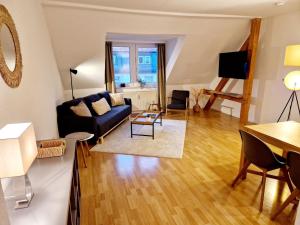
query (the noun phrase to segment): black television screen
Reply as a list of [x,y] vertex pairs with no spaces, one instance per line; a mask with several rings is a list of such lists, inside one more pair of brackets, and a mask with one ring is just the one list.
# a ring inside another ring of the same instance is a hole
[[247,77],[248,68],[247,59],[247,51],[241,51],[237,52],[233,52],[221,53],[219,55],[219,77],[229,78],[242,79],[246,79]]

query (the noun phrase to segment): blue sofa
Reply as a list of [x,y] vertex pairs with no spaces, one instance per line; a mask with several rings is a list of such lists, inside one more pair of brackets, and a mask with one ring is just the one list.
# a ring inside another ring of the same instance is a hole
[[[57,119],[59,134],[60,137],[64,137],[69,134],[75,132],[88,132],[94,134],[93,143],[96,143],[100,138],[103,142],[103,137],[115,127],[127,118],[132,112],[132,108],[131,99],[125,98],[125,105],[115,106],[112,107],[109,92],[101,92],[101,93],[90,95],[83,98],[79,98],[65,102],[57,107]],[[105,98],[111,107],[111,111],[108,112],[100,116],[94,111],[92,107],[92,103],[101,99],[101,98]],[[93,117],[82,117],[75,114],[69,107],[79,104],[82,100],[85,103],[89,109]]]

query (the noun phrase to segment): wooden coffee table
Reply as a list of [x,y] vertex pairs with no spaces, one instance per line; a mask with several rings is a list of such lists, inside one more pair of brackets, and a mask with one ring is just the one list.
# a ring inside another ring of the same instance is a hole
[[[138,114],[134,117],[131,120],[131,139],[134,135],[137,136],[148,136],[152,137],[153,140],[154,138],[154,127],[155,123],[159,123],[161,127],[162,125],[162,113],[161,111],[157,112],[153,112],[145,111]],[[152,126],[152,134],[143,134],[133,133],[133,125],[145,125]],[[160,119],[159,120],[159,121],[156,120]]]

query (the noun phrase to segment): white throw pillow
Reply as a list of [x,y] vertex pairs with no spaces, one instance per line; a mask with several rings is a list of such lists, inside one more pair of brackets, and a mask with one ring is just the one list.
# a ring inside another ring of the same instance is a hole
[[76,115],[86,117],[90,117],[92,116],[90,111],[84,102],[81,101],[78,105],[74,106],[71,106],[70,108]]
[[101,99],[97,101],[92,103],[92,106],[95,111],[98,115],[102,115],[111,110],[111,108],[109,104],[108,103],[105,98],[101,98]]
[[110,94],[112,106],[124,105],[125,103],[124,99],[123,94],[119,93],[113,93],[115,94]]

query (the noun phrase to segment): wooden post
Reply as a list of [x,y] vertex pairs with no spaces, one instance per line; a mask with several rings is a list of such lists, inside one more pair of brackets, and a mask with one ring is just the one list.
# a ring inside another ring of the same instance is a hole
[[214,91],[206,90],[205,94],[210,94],[210,97],[203,110],[209,110],[215,101],[217,97],[219,97],[231,100],[240,102],[242,103],[241,107],[240,116],[240,126],[245,125],[248,121],[249,110],[251,101],[252,90],[255,68],[256,62],[256,58],[259,36],[260,30],[261,20],[260,18],[256,18],[251,20],[251,27],[250,34],[246,41],[243,44],[240,49],[240,51],[248,51],[248,55],[249,69],[247,77],[244,81],[242,99],[235,97],[230,98],[225,96],[230,96],[230,93],[220,93],[225,86],[229,80],[229,78],[222,78],[217,86]]
[[240,117],[240,125],[242,126],[246,124],[247,124],[248,120],[249,111],[251,100],[253,82],[256,63],[256,59],[258,43],[260,30],[261,20],[260,18],[256,18],[251,20],[251,30],[249,38],[248,51],[248,57],[249,67],[248,78],[244,81],[243,90],[243,101],[241,106]]

